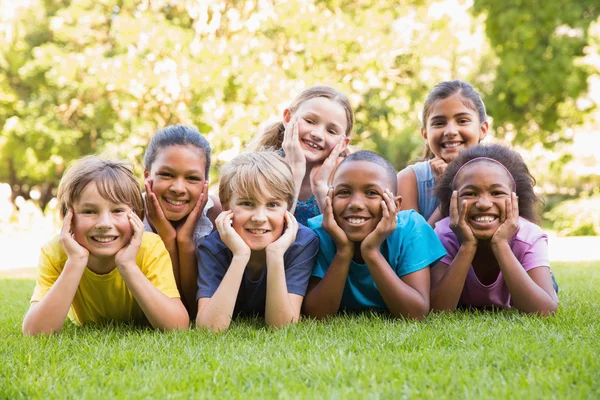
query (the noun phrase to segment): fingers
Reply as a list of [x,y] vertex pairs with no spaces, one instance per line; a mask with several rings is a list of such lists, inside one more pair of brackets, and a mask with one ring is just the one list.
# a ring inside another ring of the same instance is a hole
[[204,181],[202,191],[196,202],[194,207],[187,218],[186,222],[190,220],[195,224],[199,216],[204,209],[208,200],[208,185],[209,185],[208,181]]
[[453,191],[451,196],[449,213],[451,222],[458,223],[459,218],[458,203],[458,193],[457,191]]
[[138,216],[135,212],[131,211],[128,215],[129,221],[131,226],[133,230],[132,240],[134,239],[142,241],[141,240],[144,231],[144,227],[143,222]]
[[296,235],[298,230],[298,223],[293,214],[288,211],[286,211],[285,215],[286,225],[287,227],[285,233],[291,235],[295,238]]
[[459,223],[464,224],[466,224],[467,206],[467,201],[465,200],[464,199],[461,203],[459,219]]
[[512,194],[512,218],[515,218],[513,219],[518,220],[519,214],[519,210],[518,197],[516,193],[514,191]]
[[72,209],[69,209],[63,220],[63,224],[61,230],[61,236],[64,237],[71,234],[72,230],[72,223],[73,213]]

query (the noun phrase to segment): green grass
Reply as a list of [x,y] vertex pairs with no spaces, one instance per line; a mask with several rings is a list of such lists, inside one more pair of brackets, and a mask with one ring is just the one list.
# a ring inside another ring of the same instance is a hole
[[267,329],[254,319],[235,323],[227,333],[217,335],[195,329],[186,332],[160,333],[150,329],[121,325],[75,327],[67,323],[63,332],[53,337],[23,338],[19,329],[33,286],[31,280],[0,280],[0,398],[186,398],[207,397],[236,398],[278,397],[283,398],[562,398],[576,399],[600,398],[600,263],[572,263],[553,266],[560,288],[560,309],[555,317],[546,319],[524,315],[513,311],[463,311],[451,314],[432,315],[423,322],[408,322],[374,314],[343,316],[323,322],[304,320],[298,325],[279,330]]

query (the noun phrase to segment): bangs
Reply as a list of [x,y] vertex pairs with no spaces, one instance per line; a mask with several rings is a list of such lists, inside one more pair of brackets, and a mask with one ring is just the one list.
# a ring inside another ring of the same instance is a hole
[[134,212],[143,219],[143,205],[140,188],[137,182],[133,182],[129,179],[119,174],[112,170],[105,170],[103,174],[93,181],[95,182],[99,193],[104,199],[116,204],[125,204],[131,207]]

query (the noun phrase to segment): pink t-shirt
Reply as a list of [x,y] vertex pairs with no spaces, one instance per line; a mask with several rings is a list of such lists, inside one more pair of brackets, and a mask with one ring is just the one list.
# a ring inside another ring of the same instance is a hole
[[[520,217],[519,222],[520,229],[510,243],[510,248],[523,267],[526,272],[540,266],[550,267],[548,253],[548,238],[541,228],[525,219]],[[496,281],[489,285],[485,285],[480,282],[471,266],[468,272],[459,303],[464,306],[481,307],[511,307],[511,296],[503,278],[502,272],[500,272]],[[449,266],[458,252],[461,243],[449,227],[450,218],[446,218],[436,223],[435,231],[448,254],[439,261]]]

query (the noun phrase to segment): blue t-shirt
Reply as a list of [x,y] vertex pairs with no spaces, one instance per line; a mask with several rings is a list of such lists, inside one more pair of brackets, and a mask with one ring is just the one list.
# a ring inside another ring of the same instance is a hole
[[[299,225],[295,241],[284,254],[284,264],[286,281],[288,292],[304,296],[307,288],[311,273],[315,264],[319,248],[319,240],[316,234],[306,227]],[[197,299],[205,297],[212,297],[223,279],[233,259],[233,254],[220,238],[219,232],[215,231],[202,241],[197,250],[198,266],[198,284]],[[257,280],[250,279],[245,271],[240,285],[234,310],[234,315],[265,315],[267,270],[266,264],[260,276]]]
[[424,161],[408,166],[414,173],[416,178],[418,193],[418,205],[420,213],[427,221],[439,205],[439,201],[434,194],[435,178],[431,169],[430,162],[428,161]]
[[[383,242],[380,251],[398,277],[418,271],[437,262],[447,253],[433,230],[427,223],[420,214],[413,210],[399,212],[396,230]],[[352,260],[341,301],[341,308],[350,311],[358,311],[370,308],[388,309],[378,290],[366,264],[358,264]],[[322,215],[309,219],[309,225],[318,234],[320,241],[320,249],[316,265],[311,275],[322,279],[332,262],[337,250],[335,243],[322,226]]]

